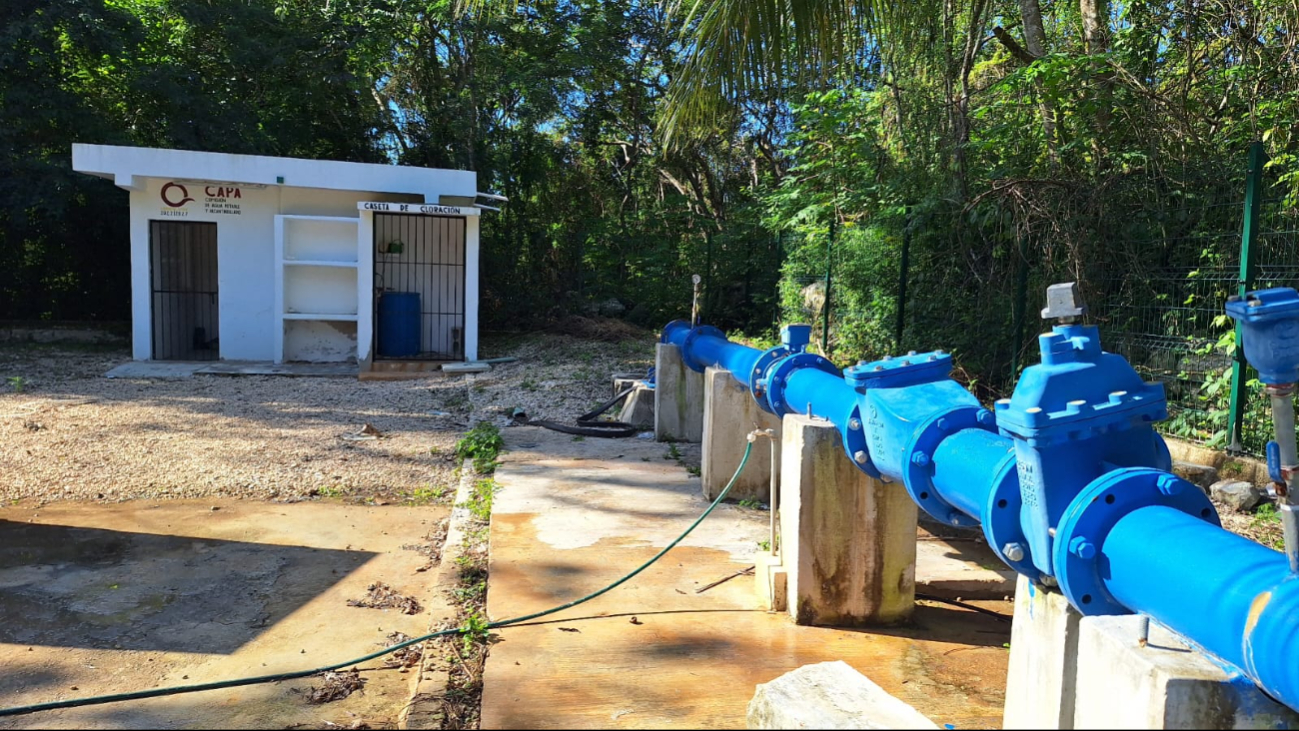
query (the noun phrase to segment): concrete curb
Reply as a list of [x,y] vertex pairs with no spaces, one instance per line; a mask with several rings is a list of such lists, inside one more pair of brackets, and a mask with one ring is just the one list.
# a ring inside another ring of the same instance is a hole
[[[462,555],[466,526],[473,520],[469,510],[463,506],[469,500],[475,480],[484,478],[467,465],[463,468],[454,498],[440,561],[433,574],[430,587],[428,606],[438,608],[433,610],[428,629],[430,633],[449,623],[454,624],[456,620],[455,607],[442,596],[457,584],[459,569],[455,561]],[[424,653],[418,668],[410,683],[410,698],[400,711],[397,724],[399,729],[441,729],[444,721],[442,698],[446,695],[449,671],[429,655],[430,640],[422,644]]]

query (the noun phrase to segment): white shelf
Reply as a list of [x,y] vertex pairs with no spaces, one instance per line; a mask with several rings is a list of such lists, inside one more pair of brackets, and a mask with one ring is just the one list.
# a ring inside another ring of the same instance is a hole
[[284,313],[281,317],[285,320],[306,320],[329,321],[348,321],[353,322],[358,321],[358,314],[332,314],[310,313]]
[[303,266],[326,267],[333,267],[354,268],[358,267],[358,263],[354,261],[313,260],[300,260],[286,259],[282,262],[284,266]]

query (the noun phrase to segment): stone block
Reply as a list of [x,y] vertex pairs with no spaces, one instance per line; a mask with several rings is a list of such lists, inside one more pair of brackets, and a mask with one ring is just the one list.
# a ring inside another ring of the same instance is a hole
[[756,692],[748,707],[747,729],[938,729],[937,725],[911,706],[885,691],[865,676],[842,661],[833,661],[804,666],[756,687]]
[[624,401],[619,415],[618,420],[646,430],[654,429],[654,406],[655,394],[653,389],[641,383],[637,383]]
[[1235,479],[1226,479],[1215,482],[1210,486],[1209,495],[1214,500],[1240,512],[1246,512],[1252,510],[1260,504],[1265,498],[1264,491],[1249,482]]
[[1003,722],[1004,729],[1073,729],[1077,676],[1077,659],[1081,616],[1060,593],[1046,590],[1020,575],[1017,583]]
[[[782,423],[777,417],[761,409],[746,388],[725,369],[707,368],[705,375],[705,394],[703,424],[703,445],[701,467],[701,483],[705,500],[714,500],[734,475],[747,446],[746,435],[756,429],[773,429],[779,438]],[[772,452],[769,440],[761,439],[755,443],[747,466],[738,476],[727,498],[737,501],[747,499],[769,503],[771,494]],[[775,450],[776,473],[779,477],[779,448]]]
[[1227,674],[1218,664],[1184,642],[1179,636],[1156,623],[1149,622],[1148,642],[1141,643],[1143,619],[1135,615],[1086,617],[1081,620],[1074,719],[1074,728],[1121,729],[1204,729],[1299,728],[1299,713],[1271,700],[1249,681]]
[[1182,461],[1173,461],[1173,473],[1197,485],[1208,495],[1211,485],[1218,481],[1219,477],[1218,470],[1212,466]]
[[900,484],[890,484],[868,478],[845,455],[838,430],[828,421],[800,415],[784,416],[781,464],[781,489],[779,502],[780,552],[788,577],[788,610],[798,624],[852,626],[894,623],[908,618],[914,609],[917,520],[917,508]]
[[785,611],[787,607],[787,574],[780,558],[767,551],[760,551],[755,556],[755,582],[759,605],[770,611],[777,612]]
[[659,343],[656,352],[656,386],[654,393],[655,434],[658,441],[679,441],[697,443],[702,441],[704,401],[704,374],[695,372],[685,365],[679,350],[675,345]]

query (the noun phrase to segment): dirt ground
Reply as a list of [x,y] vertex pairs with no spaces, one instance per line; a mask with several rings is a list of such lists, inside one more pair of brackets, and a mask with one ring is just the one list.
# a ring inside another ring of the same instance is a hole
[[[130,357],[127,350],[97,346],[7,345],[0,349],[0,497],[7,501],[97,500],[110,502],[143,498],[235,497],[294,501],[315,496],[342,497],[371,503],[440,502],[450,495],[454,441],[477,421],[490,418],[503,426],[517,407],[532,417],[568,420],[609,397],[611,373],[646,370],[654,356],[652,336],[618,342],[583,340],[562,334],[484,337],[483,357],[514,356],[520,359],[484,374],[422,380],[361,382],[351,378],[291,378],[272,376],[196,376],[185,380],[105,379],[102,374]],[[380,432],[379,438],[353,439],[367,423]]]

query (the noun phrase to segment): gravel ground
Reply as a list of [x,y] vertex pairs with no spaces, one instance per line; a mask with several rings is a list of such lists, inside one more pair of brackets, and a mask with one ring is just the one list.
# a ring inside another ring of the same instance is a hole
[[[103,374],[129,357],[125,350],[83,346],[9,345],[0,350],[0,498],[10,501],[96,500],[109,501],[166,497],[224,497],[294,500],[319,495],[377,502],[450,499],[454,444],[464,431],[483,418],[504,425],[515,408],[524,409],[530,417],[567,420],[610,397],[612,372],[643,371],[653,361],[653,335],[610,343],[553,334],[483,338],[484,357],[510,355],[521,359],[484,374],[411,381],[373,381],[265,376],[196,376],[188,380],[106,379]],[[367,423],[381,432],[376,440],[350,441]]]

